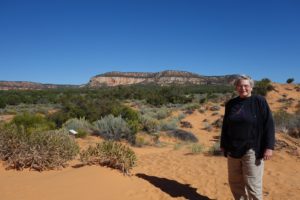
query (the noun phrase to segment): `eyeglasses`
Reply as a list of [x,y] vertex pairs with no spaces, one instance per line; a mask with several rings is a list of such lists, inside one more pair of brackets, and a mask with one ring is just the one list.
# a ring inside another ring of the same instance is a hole
[[238,88],[246,88],[247,89],[251,87],[250,85],[237,85]]

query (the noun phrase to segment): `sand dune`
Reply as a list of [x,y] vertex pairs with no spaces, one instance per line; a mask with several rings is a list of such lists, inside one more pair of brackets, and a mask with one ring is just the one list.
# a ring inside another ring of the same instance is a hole
[[[153,147],[133,148],[137,155],[138,159],[137,165],[133,170],[131,176],[125,176],[118,171],[106,167],[92,166],[77,167],[78,161],[72,161],[69,167],[55,171],[38,172],[26,170],[22,171],[5,170],[3,165],[0,163],[0,199],[7,200],[78,200],[84,199],[91,200],[107,199],[108,200],[156,200],[183,199],[204,200],[209,199],[228,200],[232,198],[227,181],[227,172],[226,159],[221,156],[212,156],[204,153],[192,155],[188,145],[184,145],[180,148],[174,148],[174,145],[170,143],[162,147]],[[276,137],[283,145],[278,145],[272,160],[265,162],[264,187],[264,199],[268,200],[295,199],[300,199],[300,172],[299,141],[278,133]],[[185,121],[189,121],[194,127],[185,129],[192,132],[198,137],[200,143],[204,145],[207,149],[215,143],[215,138],[220,134],[220,130],[214,129],[210,132],[203,130],[204,126],[203,120],[206,119],[211,123],[223,114],[224,109],[223,106],[218,115],[213,116],[211,111],[202,114],[197,111],[185,118]],[[275,85],[277,92],[272,92],[267,96],[273,110],[279,109],[281,105],[277,100],[281,95],[286,93],[288,97],[292,97],[298,101],[300,100],[300,92],[296,92],[293,85],[280,85]],[[84,147],[100,140],[91,137],[84,140],[79,140],[79,144]],[[294,112],[293,108],[289,108],[288,112]],[[291,87],[292,89],[285,89]]]

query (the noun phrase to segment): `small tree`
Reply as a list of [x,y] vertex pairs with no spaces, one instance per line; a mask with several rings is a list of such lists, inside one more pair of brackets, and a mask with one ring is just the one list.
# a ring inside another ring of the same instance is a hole
[[288,78],[286,82],[287,83],[289,84],[293,82],[294,80],[294,78]]

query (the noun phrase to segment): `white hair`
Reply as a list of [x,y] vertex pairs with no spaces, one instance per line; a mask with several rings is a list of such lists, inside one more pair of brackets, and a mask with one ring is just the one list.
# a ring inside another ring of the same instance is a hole
[[250,84],[250,85],[253,89],[254,85],[254,81],[250,76],[244,75],[239,75],[239,76],[234,82],[234,86],[237,87],[241,80],[248,80]]

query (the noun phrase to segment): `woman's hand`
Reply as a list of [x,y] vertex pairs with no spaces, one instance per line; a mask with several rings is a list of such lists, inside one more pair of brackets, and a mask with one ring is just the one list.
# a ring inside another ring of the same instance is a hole
[[272,156],[273,152],[273,150],[271,149],[266,149],[264,153],[263,159],[266,160],[270,160]]

